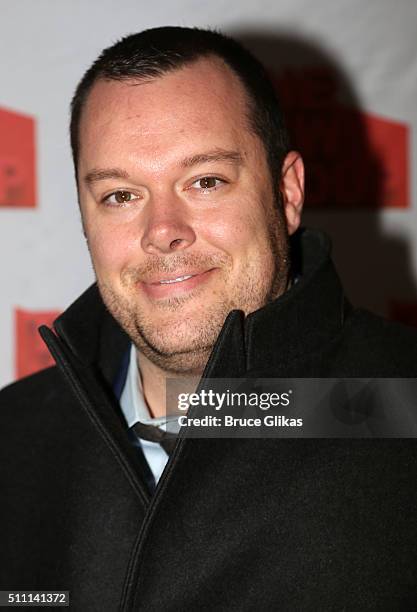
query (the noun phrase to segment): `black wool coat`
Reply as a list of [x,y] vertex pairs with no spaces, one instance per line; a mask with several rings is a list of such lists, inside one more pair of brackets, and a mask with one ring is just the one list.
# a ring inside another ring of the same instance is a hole
[[[235,611],[417,609],[417,447],[415,439],[183,439],[177,444],[153,496],[147,490],[143,474],[143,458],[129,442],[125,423],[111,387],[129,340],[105,308],[94,285],[56,321],[54,331],[42,330],[57,365],[5,388],[0,395],[0,489],[0,590],[70,590],[70,608],[81,612],[126,610],[174,612],[200,610]],[[302,277],[287,293],[245,319],[242,313],[234,310],[226,320],[205,370],[204,377],[417,377],[417,332],[350,307],[331,261],[327,240],[320,234],[306,230],[302,237]]]

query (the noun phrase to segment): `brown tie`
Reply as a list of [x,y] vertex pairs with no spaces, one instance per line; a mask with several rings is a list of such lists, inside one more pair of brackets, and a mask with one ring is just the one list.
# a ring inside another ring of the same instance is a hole
[[159,443],[168,455],[172,453],[177,439],[176,435],[170,432],[167,432],[153,425],[145,424],[137,421],[132,427],[138,437],[148,441]]

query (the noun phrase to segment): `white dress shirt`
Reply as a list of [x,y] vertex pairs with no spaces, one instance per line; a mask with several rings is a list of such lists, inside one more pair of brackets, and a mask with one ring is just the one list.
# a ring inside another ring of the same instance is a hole
[[[120,405],[129,428],[139,421],[142,423],[156,426],[162,429],[166,429],[167,418],[165,416],[157,418],[151,417],[142,392],[142,384],[137,365],[135,345],[131,344],[130,357],[125,384],[120,397]],[[146,459],[155,479],[156,484],[157,483],[163,471],[168,460],[168,456],[159,443],[140,439],[140,443]]]

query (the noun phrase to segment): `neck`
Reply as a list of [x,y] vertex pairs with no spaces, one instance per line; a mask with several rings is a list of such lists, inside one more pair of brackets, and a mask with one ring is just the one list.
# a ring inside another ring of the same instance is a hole
[[190,384],[194,388],[198,382],[197,376],[201,376],[203,369],[199,372],[194,371],[177,374],[163,370],[152,362],[141,352],[137,351],[137,365],[141,378],[143,395],[148,407],[150,413],[152,417],[162,417],[167,415],[166,404],[167,379],[185,379],[188,388]]

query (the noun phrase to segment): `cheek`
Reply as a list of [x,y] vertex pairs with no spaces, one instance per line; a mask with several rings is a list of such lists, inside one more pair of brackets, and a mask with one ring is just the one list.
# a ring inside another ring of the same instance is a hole
[[131,262],[137,252],[137,238],[124,227],[96,223],[90,229],[86,228],[88,244],[90,252],[96,272],[103,276],[107,276],[120,273],[123,268]]
[[268,225],[269,221],[266,217],[262,206],[254,207],[245,207],[242,202],[242,206],[237,206],[233,214],[223,214],[221,220],[217,221],[212,226],[206,226],[205,235],[209,235],[209,239],[214,245],[235,257],[244,256],[256,258],[263,252],[269,248],[268,229]]
[[235,246],[240,244],[245,241],[245,236],[247,233],[247,227],[243,221],[243,223],[235,219],[229,221],[223,217],[222,220],[211,225],[207,224],[201,228],[200,236],[215,246],[217,246],[225,250],[232,250]]
[[243,250],[247,249],[256,237],[259,228],[261,224],[260,219],[262,212],[262,207],[258,207],[254,202],[246,197],[239,199],[235,197],[229,201],[222,202],[220,206],[215,210],[209,211],[204,211],[204,216],[198,217],[195,227],[197,235],[206,242],[224,251],[231,253],[237,250]]

